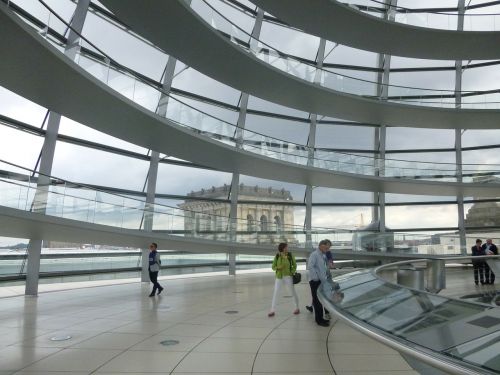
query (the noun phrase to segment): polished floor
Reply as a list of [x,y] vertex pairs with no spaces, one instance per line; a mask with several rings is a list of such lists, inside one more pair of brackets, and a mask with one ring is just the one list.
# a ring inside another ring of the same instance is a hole
[[[200,374],[205,373],[228,374],[366,374],[417,374],[397,352],[368,338],[338,321],[333,321],[329,329],[315,325],[312,315],[303,307],[300,315],[293,315],[292,299],[283,292],[274,318],[267,317],[273,291],[273,274],[242,274],[236,277],[216,276],[161,281],[166,289],[160,297],[148,298],[150,287],[136,283],[57,291],[43,293],[37,298],[19,296],[0,299],[0,374]],[[303,282],[297,286],[301,307],[310,302],[309,285]]]

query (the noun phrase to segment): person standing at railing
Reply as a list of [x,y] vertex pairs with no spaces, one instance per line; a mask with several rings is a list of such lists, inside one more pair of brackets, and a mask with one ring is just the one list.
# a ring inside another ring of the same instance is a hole
[[326,327],[329,326],[329,321],[323,317],[323,307],[317,296],[317,291],[321,284],[326,284],[328,279],[329,273],[325,254],[330,248],[332,244],[330,240],[326,239],[320,241],[317,249],[310,254],[308,262],[308,273],[313,305],[315,316],[315,320],[318,325]]
[[[333,253],[329,250],[324,253],[327,264],[327,278],[331,279],[332,277],[331,272],[330,270],[334,268]],[[330,320],[331,318],[329,311],[325,308],[324,309],[324,317],[326,320]],[[306,305],[306,309],[310,312],[312,313],[314,311],[313,306],[313,302],[311,302],[311,305]]]
[[155,243],[151,243],[149,247],[150,251],[149,256],[149,275],[150,279],[153,284],[153,289],[149,296],[153,298],[158,290],[158,295],[160,295],[164,288],[157,282],[158,274],[160,269],[161,261],[160,256],[157,250],[158,245]]
[[289,252],[287,243],[280,243],[278,247],[278,252],[275,257],[272,266],[273,271],[275,271],[275,284],[271,308],[270,312],[268,313],[268,317],[273,317],[275,313],[277,296],[282,285],[284,283],[292,294],[294,299],[295,309],[292,313],[296,315],[300,313],[298,296],[295,290],[292,278],[297,268],[295,257]]
[[[496,245],[492,243],[492,239],[487,239],[485,244],[482,245],[482,248],[485,253],[485,255],[498,255],[498,249]],[[488,284],[494,284],[495,279],[495,275],[493,271],[491,269],[486,261],[485,261],[484,265],[485,279],[485,283]]]
[[[473,258],[472,262],[474,271],[474,280],[476,286],[480,281],[483,286],[485,283],[484,273],[485,269],[485,263],[483,259],[474,260]],[[472,256],[482,256],[486,255],[484,250],[482,246],[482,242],[481,238],[476,240],[476,245],[472,247],[471,252],[472,250]]]

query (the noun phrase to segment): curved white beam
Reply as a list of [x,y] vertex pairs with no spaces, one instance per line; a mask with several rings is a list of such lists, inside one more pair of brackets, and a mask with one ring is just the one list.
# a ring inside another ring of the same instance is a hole
[[158,1],[152,0],[102,0],[103,3],[136,32],[188,65],[213,78],[237,89],[267,100],[311,113],[315,113],[355,121],[396,126],[431,128],[497,129],[500,123],[500,110],[481,110],[427,107],[401,104],[364,98],[356,95],[346,94],[314,84],[286,73],[262,61],[225,38],[203,20],[181,0]]
[[500,44],[500,31],[466,31],[446,30],[414,26],[391,21],[362,12],[335,0],[309,0],[305,2],[301,0],[250,0],[258,6],[293,26],[301,29],[311,34],[345,45],[374,52],[406,57],[446,60],[487,60],[500,58],[500,49],[492,47]]
[[[0,205],[0,236],[19,238],[47,239],[65,242],[76,242],[108,245],[144,248],[148,243],[155,242],[160,243],[162,249],[176,250],[194,253],[222,253],[233,252],[239,254],[274,255],[277,249],[269,244],[262,245],[254,244],[183,237],[155,232],[147,232],[143,230],[124,229],[107,225],[95,224],[16,209]],[[334,250],[335,259],[367,259],[387,259],[402,260],[407,259],[430,258],[428,254],[388,253],[366,252],[354,252],[347,250]],[[311,250],[292,246],[293,253],[298,256],[308,256]],[[435,256],[441,258],[444,256]]]
[[147,110],[121,95],[93,77],[58,51],[20,20],[15,17],[0,2],[0,50],[2,54],[0,61],[0,85],[5,87],[43,106],[100,131],[132,143],[183,159],[225,171],[241,173],[262,178],[302,184],[365,191],[452,196],[459,194],[467,196],[497,197],[499,189],[499,184],[462,183],[442,182],[378,177],[339,172],[282,161],[239,149],[194,132]]
[[[20,238],[49,239],[58,241],[91,243],[144,248],[151,242],[161,243],[163,249],[179,250],[194,253],[223,253],[232,252],[249,254],[272,255],[276,252],[274,248],[268,245],[262,245],[242,243],[231,243],[227,241],[218,241],[184,237],[140,230],[126,229],[110,226],[90,223],[36,213],[0,206],[0,236]],[[306,250],[302,249],[301,255],[306,255]],[[294,252],[300,252],[299,248]]]

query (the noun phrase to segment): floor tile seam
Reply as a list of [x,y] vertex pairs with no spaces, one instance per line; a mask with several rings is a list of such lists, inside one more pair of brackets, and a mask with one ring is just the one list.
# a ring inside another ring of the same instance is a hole
[[[104,366],[105,366],[110,362],[123,354],[133,346],[136,344],[134,344],[127,348],[122,350],[118,349],[119,352],[115,355],[109,359],[99,366],[98,366],[93,370],[88,373],[88,375],[91,375],[96,373],[96,371],[97,371]],[[142,342],[141,340],[140,342]]]
[[[260,310],[255,310],[251,312],[250,312],[242,317],[236,319],[226,324],[222,327],[218,329],[208,336],[207,338],[219,331],[221,329],[226,327],[230,324],[234,322],[242,319]],[[201,325],[208,325],[206,324],[199,324],[185,323],[181,321],[177,323],[158,332],[157,334],[160,334],[170,329],[182,324]],[[201,313],[191,318],[194,319],[205,316],[211,313],[211,312],[220,311],[222,307],[217,307],[207,312]],[[233,306],[238,306],[239,304],[246,303],[246,301],[244,302],[240,302],[235,304],[225,305],[224,309],[229,308]],[[217,315],[219,314],[215,314],[213,315]]]
[[[85,340],[75,344],[76,345],[81,344],[87,341],[95,338],[105,333],[118,334],[123,334],[125,333],[113,332],[102,332],[94,336],[93,336]],[[147,340],[154,336],[156,334],[151,334],[151,335],[136,343],[129,346],[130,347],[125,348],[121,354],[125,351],[126,351],[133,347],[134,346],[139,344],[146,340]],[[70,348],[73,349],[87,349],[85,348]],[[111,349],[114,350],[121,350],[123,349]],[[144,333],[144,335],[148,335],[148,333]]]
[[[101,333],[98,333],[94,336],[92,336],[82,341],[83,342],[87,340],[95,337],[100,335],[103,332],[99,332]],[[20,341],[20,342],[15,343],[8,346],[13,346],[17,345],[21,347],[23,347],[23,345],[19,345],[24,341]],[[48,334],[50,334],[50,332],[37,336],[36,336],[32,339],[36,339]],[[87,332],[89,331],[83,330],[76,330],[79,332]],[[62,347],[61,350],[68,349],[71,347]],[[43,347],[46,348],[59,348],[57,347]],[[34,347],[39,347],[35,345]],[[58,329],[57,331],[59,331]],[[21,371],[20,369],[19,371]]]
[[270,335],[276,331],[279,327],[292,318],[290,315],[289,317],[284,320],[272,329],[262,340],[260,344],[255,353],[254,358],[252,363],[251,374],[254,374],[254,370],[257,358],[259,354],[262,347]]
[[[83,290],[95,288],[106,287],[111,287],[128,285],[137,284],[149,284],[149,282],[144,282],[139,279],[135,280],[127,281],[125,280],[119,283],[113,284],[91,285],[71,288],[65,289],[57,289],[51,290],[41,291],[37,294],[47,294],[59,292],[69,292],[77,290]],[[179,281],[184,280],[190,280],[194,283],[201,280],[199,279],[212,278],[219,278],[223,279],[229,275],[207,275],[205,276],[191,277],[165,278],[159,277],[159,279],[164,281],[171,280]],[[15,294],[17,295],[3,296],[0,295],[0,299],[11,298],[19,298],[25,296],[24,294]],[[251,276],[255,276],[255,274],[249,274],[247,278],[251,278]],[[175,285],[172,289],[176,288]],[[177,288],[181,288],[180,286]]]
[[332,327],[330,329],[326,338],[326,342],[325,343],[327,356],[334,375],[337,375],[337,371],[336,371],[330,355],[330,346],[329,348],[330,335],[335,335],[334,329],[338,323],[338,320],[335,320],[333,323]]
[[[31,366],[56,354],[65,349],[63,348],[53,348],[56,349],[60,349],[55,351],[55,352],[41,358],[33,362],[14,371],[15,372],[13,373],[22,371],[25,369]],[[36,372],[35,373],[36,375]]]
[[124,349],[115,349],[119,351],[115,356],[114,356],[90,372],[89,371],[88,375],[92,375],[93,374],[101,368],[106,365],[113,360],[119,356],[123,354],[129,350],[134,346],[140,344],[145,341],[149,339],[155,335],[156,334],[151,334],[151,336],[147,337],[140,341],[131,345]]
[[[176,368],[180,365],[189,354],[193,353],[195,349],[201,345],[204,342],[210,338],[215,334],[221,330],[227,327],[232,323],[235,321],[237,321],[245,318],[252,314],[253,314],[261,310],[262,309],[256,309],[233,321],[226,324],[210,334],[190,349],[178,362],[175,366],[170,372],[170,375],[174,373]],[[247,301],[242,301],[236,304],[227,305],[226,309],[233,306],[237,306],[243,303],[247,303]],[[249,372],[245,372],[243,373],[247,373]],[[264,299],[263,296],[262,299]],[[221,309],[216,309],[219,310]],[[204,314],[199,314],[202,315]],[[253,364],[252,367],[253,369]]]
[[[350,356],[352,357],[356,355],[367,356],[378,356],[376,357],[383,356],[389,356],[398,357],[402,359],[407,365],[409,368],[413,370],[413,368],[411,365],[401,354],[397,353],[396,354],[392,353],[384,354],[386,353],[376,353],[378,354],[336,354],[338,355],[346,356]],[[329,352],[329,337],[327,340],[327,349]],[[333,368],[333,364],[330,355],[329,354],[329,360]],[[379,342],[375,340],[375,344],[384,345]],[[356,333],[361,333],[363,336],[363,333],[356,331]],[[332,356],[337,355],[333,353],[332,353]],[[398,370],[393,370],[396,371],[400,371]],[[336,323],[339,321],[338,319]]]

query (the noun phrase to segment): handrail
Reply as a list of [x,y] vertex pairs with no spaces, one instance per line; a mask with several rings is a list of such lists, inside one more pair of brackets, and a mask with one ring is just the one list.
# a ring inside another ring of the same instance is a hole
[[[87,185],[47,176],[48,181],[37,188],[28,180],[27,184],[15,178],[12,180],[7,176],[0,178],[1,189],[0,205],[26,211],[43,213],[44,207],[50,210],[45,215],[66,218],[97,224],[101,223],[115,227],[141,230],[141,226],[136,219],[147,214],[158,215],[153,233],[161,233],[188,238],[211,239],[218,234],[217,240],[244,243],[254,243],[258,240],[267,243],[271,240],[269,236],[273,237],[275,241],[286,240],[295,248],[307,249],[312,245],[302,238],[309,232],[301,225],[268,223],[266,228],[261,227],[260,222],[243,218],[231,218],[210,213],[201,213],[199,228],[193,215],[196,211],[160,204],[147,205],[144,200],[92,187]],[[424,235],[392,231],[367,240],[366,244],[371,244],[371,248],[377,249],[379,237],[392,238],[395,253],[399,249],[413,250],[415,246],[430,244],[431,235]],[[337,243],[335,250],[352,240],[353,234],[367,232],[362,229],[347,229],[327,227],[312,227],[310,231],[313,243],[327,236]],[[79,196],[75,192],[79,187],[93,193],[88,197]],[[236,238],[231,239],[229,235],[232,222]],[[58,190],[49,189],[54,185]],[[38,180],[35,172],[34,181]],[[96,193],[104,193],[101,197]],[[121,198],[118,204],[116,198]],[[106,195],[112,199],[105,199]],[[371,253],[375,255],[384,253]],[[44,194],[48,194],[46,200]],[[195,196],[190,200],[196,200]]]
[[[389,264],[383,264],[374,268],[372,272],[376,277],[385,282],[396,286],[400,285],[386,279],[379,275],[379,272],[383,270],[410,264],[417,263],[426,263],[431,262],[437,260],[443,260],[446,262],[451,262],[464,261],[458,263],[469,263],[473,260],[484,259],[500,259],[500,255],[496,255],[474,256],[469,255],[465,256],[456,256],[438,257],[426,259],[422,259],[406,260],[388,263]],[[419,290],[406,286],[404,287],[407,289],[416,291],[420,293],[425,293],[431,295],[435,295],[435,293],[430,292],[426,290]],[[468,303],[484,306],[485,304],[478,302],[472,302],[472,301]],[[449,297],[447,296],[448,299],[463,302],[463,301],[457,298]]]
[[[42,0],[38,0],[43,6],[83,40],[99,52],[103,56],[110,61],[108,62],[114,65],[119,69],[124,70],[135,77],[143,83],[161,92],[166,95],[171,99],[180,103],[192,109],[218,121],[222,122],[234,127],[238,127],[233,124],[199,109],[176,98],[172,97],[170,93],[165,91],[160,87],[155,85],[141,77],[141,75],[134,70],[126,66],[121,64],[112,58],[96,46],[89,40],[78,32]],[[329,153],[335,153],[341,155],[360,157],[369,160],[390,162],[393,161],[397,162],[418,163],[432,165],[448,165],[455,166],[456,163],[418,161],[414,161],[394,158],[385,158],[383,159],[354,153],[337,151],[333,152],[329,150]],[[314,148],[307,145],[293,142],[274,137],[269,137],[268,135],[254,131],[251,131],[251,133],[264,137],[291,144],[297,147],[302,147],[306,150],[319,151],[324,151],[323,148]],[[485,164],[462,163],[461,166],[475,166],[479,165],[483,166]],[[500,164],[493,164],[489,163],[486,165],[490,166],[494,165],[500,167]],[[321,160],[329,160],[327,159],[317,158]],[[360,164],[351,163],[355,166]],[[213,9],[210,4],[206,4]],[[367,165],[371,166],[373,164],[369,163]],[[397,86],[401,88],[405,86]],[[452,90],[444,90],[448,92]],[[246,128],[245,132],[249,132]],[[406,169],[413,169],[411,168],[405,168]]]
[[[250,134],[250,138],[254,136],[262,137],[261,146],[257,147],[250,145],[246,141],[242,141],[243,149],[253,152],[257,152],[253,148],[257,149],[260,152],[266,151],[266,156],[273,158],[290,158],[293,156],[295,163],[304,164],[308,158],[304,152],[316,154],[312,158],[322,168],[337,170],[349,173],[353,173],[353,169],[358,173],[365,175],[370,175],[377,174],[379,170],[382,176],[385,172],[385,177],[391,177],[393,173],[395,177],[404,177],[405,174],[412,171],[433,171],[436,175],[424,176],[418,175],[414,176],[410,174],[409,178],[428,178],[432,179],[437,178],[456,177],[453,170],[447,171],[431,169],[425,169],[424,167],[438,165],[445,165],[455,169],[455,164],[451,163],[447,164],[445,163],[417,162],[395,159],[380,159],[363,155],[359,155],[342,152],[333,153],[328,151],[326,156],[323,156],[320,149],[309,148],[305,145],[301,145],[290,142],[284,141],[258,133],[244,130],[245,133]],[[238,127],[198,110],[187,104],[175,98],[170,97],[174,101],[207,117],[215,120],[222,126],[230,125],[232,132],[236,132]],[[137,77],[135,72],[117,63],[118,68],[123,70],[139,81],[165,95],[169,94],[148,82],[145,82],[141,77]],[[351,157],[369,161],[368,165],[357,160],[331,160],[331,157],[337,155],[344,157]],[[408,163],[408,165],[398,166],[393,166],[389,165],[392,161],[404,163]],[[464,170],[464,175],[469,177],[482,175],[485,171],[478,174],[469,175],[467,170]],[[293,154],[288,155],[290,145],[296,148]],[[413,164],[423,164],[420,168],[414,166]],[[297,151],[303,151],[304,155],[300,155]],[[266,150],[262,149],[262,145],[266,145]],[[491,165],[479,165],[483,168]],[[109,57],[109,64],[113,60]],[[272,142],[277,142],[277,145],[273,145]],[[475,164],[462,164],[470,166]],[[183,126],[191,126],[180,123]],[[239,142],[232,140],[237,144]],[[89,43],[86,39],[82,39]],[[279,142],[283,142],[280,146]],[[268,145],[271,149],[267,149]]]
[[[316,65],[289,55],[281,51],[277,48],[251,35],[246,31],[224,15],[216,9],[209,3],[205,0],[200,0],[204,4],[220,17],[229,23],[234,28],[248,37],[250,41],[254,40],[268,48],[268,52],[276,52],[279,57],[286,56],[286,60],[293,60],[297,63],[310,67],[314,71],[318,71],[326,73],[332,73],[339,77],[353,80],[358,82],[362,82],[372,84],[374,88],[386,87],[388,89],[393,88],[424,91],[428,92],[447,93],[454,98],[457,92],[452,89],[431,89],[427,88],[392,84],[378,82],[351,76],[342,73],[338,73],[333,70],[323,68]],[[463,96],[467,96],[469,94],[481,95],[491,90],[478,91],[476,90],[465,90],[463,91],[459,91]],[[207,22],[209,24],[223,34],[224,32],[219,30],[215,24]],[[232,39],[237,39],[237,36],[233,35],[228,35]],[[365,97],[379,98],[376,96],[363,95]],[[400,102],[402,101],[391,99],[392,100],[387,99],[389,101]],[[440,102],[432,102],[426,101],[426,103],[434,103],[438,104]],[[204,19],[203,15],[197,12],[200,17]],[[248,46],[250,52],[252,52],[252,47]],[[486,103],[500,103],[500,102],[483,102]],[[325,85],[318,82],[314,82],[323,86]],[[354,92],[350,94],[360,95]],[[455,107],[455,103],[449,103],[451,104]],[[407,103],[408,99],[402,102]],[[196,13],[196,8],[192,8]],[[469,103],[462,102],[464,105]],[[418,103],[417,101],[413,101],[411,102]],[[417,95],[417,97],[421,97],[421,95]],[[398,96],[390,96],[395,98]],[[289,72],[288,73],[293,75],[293,73]]]
[[[342,276],[337,280],[340,284],[340,291],[331,292],[329,285],[318,290],[318,296],[327,309],[354,328],[400,352],[404,353],[443,371],[459,374],[493,374],[498,373],[482,366],[484,364],[476,361],[469,361],[454,352],[455,348],[478,339],[484,335],[488,335],[494,327],[477,332],[477,338],[470,334],[445,345],[433,345],[422,339],[423,332],[427,329],[432,329],[432,324],[451,324],[455,321],[462,322],[463,320],[472,321],[472,319],[482,317],[484,312],[491,311],[492,306],[476,302],[469,302],[449,297],[437,296],[432,293],[395,284],[380,277],[377,273],[384,269],[392,268],[407,264],[427,262],[437,259],[448,261],[479,259],[499,259],[500,256],[456,256],[439,258],[406,260],[383,265],[366,272],[357,272]],[[464,309],[462,315],[458,314],[455,319],[445,320],[438,323],[432,323],[432,315],[433,309],[438,309],[445,305],[445,301],[451,301],[457,306],[476,306],[472,309]],[[401,316],[404,310],[403,305],[407,303],[407,299],[420,299],[420,295],[435,296],[443,302],[436,301],[424,307],[427,298],[422,297],[420,310]],[[379,299],[364,299],[357,297],[365,284],[380,291],[375,294]],[[392,323],[384,323],[376,318],[380,313],[382,317],[388,308],[394,309],[391,316]],[[349,302],[344,306],[342,302],[344,295],[349,296],[349,288],[358,288],[349,301],[354,301],[355,305]],[[409,293],[398,294],[397,289],[409,291]],[[343,282],[347,283],[346,289],[342,290]],[[387,300],[388,305],[383,306],[383,300]],[[392,285],[389,290],[384,285]],[[366,310],[362,308],[364,303]],[[424,319],[430,319],[428,323]]]
[[[397,5],[388,4],[378,0],[368,0],[374,3],[382,5],[385,8],[389,8],[411,13],[423,13],[443,15],[457,16],[493,16],[500,15],[500,13],[466,13],[462,14],[452,13],[448,13],[445,11],[433,10],[433,8],[410,8]],[[490,3],[476,4],[472,6],[468,5],[465,6],[465,10],[474,9],[485,8],[492,5],[497,5]],[[357,4],[350,2],[346,2],[345,5],[351,5],[370,8],[366,5]],[[457,13],[460,9],[455,8]],[[452,12],[452,8],[447,8],[451,10]],[[377,9],[382,9],[381,7]]]
[[[397,159],[384,159],[342,152],[334,152],[328,151],[324,156],[324,151],[295,143],[281,140],[258,133],[246,130],[242,130],[247,135],[246,139],[256,137],[261,138],[260,147],[250,144],[245,139],[240,142],[232,136],[223,136],[236,145],[240,144],[244,150],[252,152],[263,153],[268,157],[288,160],[292,158],[291,163],[306,164],[312,152],[315,166],[341,172],[354,173],[365,175],[378,175],[386,177],[402,177],[430,179],[456,178],[455,172],[456,164],[405,161]],[[219,127],[229,126],[230,133],[238,132],[238,127],[196,109],[175,98],[170,96],[174,103],[179,103],[184,108],[195,111],[208,119],[207,122],[212,119],[216,121]],[[152,88],[163,95],[170,95],[154,85],[149,82],[145,82],[143,78],[137,77],[135,72],[117,63],[117,69],[126,71],[134,79]],[[473,173],[463,170],[463,177],[481,176],[481,172],[472,171]],[[451,170],[438,170],[429,167],[443,166],[449,166]],[[107,68],[111,69],[112,59],[104,55],[109,63]],[[392,166],[391,162],[398,163],[407,163],[407,164]],[[182,126],[192,127],[187,125],[174,120]],[[496,166],[483,164],[482,167],[492,167]],[[462,164],[466,166],[476,166],[473,164]],[[290,145],[295,148],[290,151]],[[487,172],[497,172],[488,169]],[[349,158],[344,161],[340,158]],[[414,173],[418,170],[422,173]],[[216,140],[222,141],[216,137]],[[86,38],[87,43],[90,43]]]

